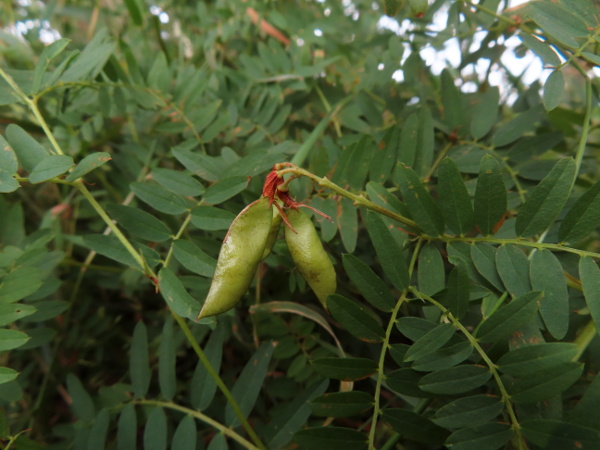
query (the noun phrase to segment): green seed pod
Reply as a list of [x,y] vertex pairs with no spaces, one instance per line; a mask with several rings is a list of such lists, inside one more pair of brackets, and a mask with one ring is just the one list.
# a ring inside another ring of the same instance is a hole
[[295,232],[287,227],[285,229],[285,238],[292,257],[298,269],[325,308],[327,296],[335,293],[336,289],[336,274],[332,262],[324,249],[318,234],[312,221],[305,213],[299,211],[291,210],[287,214],[288,219]]
[[279,234],[280,227],[282,222],[282,217],[277,208],[273,208],[273,217],[271,227],[265,248],[261,260],[263,260],[267,258],[271,252],[277,238]]
[[205,302],[196,320],[225,312],[232,308],[239,302],[250,286],[265,249],[273,219],[273,208],[269,204],[269,199],[264,197],[249,205],[236,217],[231,226],[221,248],[212,282]]

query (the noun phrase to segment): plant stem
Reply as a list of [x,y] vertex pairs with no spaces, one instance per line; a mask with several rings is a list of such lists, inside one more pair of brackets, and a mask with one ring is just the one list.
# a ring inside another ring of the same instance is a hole
[[184,318],[181,317],[172,311],[173,316],[178,323],[188,341],[194,350],[210,376],[215,382],[227,400],[236,416],[248,434],[259,449],[266,449],[257,435],[244,416],[239,406],[229,390],[212,366],[204,352],[197,342],[193,335]]
[[497,385],[507,412],[509,416],[514,433],[518,443],[519,449],[526,449],[518,420],[510,399],[509,395],[497,369],[497,367],[485,352],[476,339],[448,309],[434,299],[410,286],[410,291],[416,296],[422,300],[431,303],[440,309],[449,319],[462,333],[476,350],[487,365]]
[[[378,416],[381,412],[379,407],[381,390],[382,383],[385,377],[384,368],[385,357],[390,346],[389,344],[392,331],[395,325],[397,316],[401,307],[406,300],[407,290],[405,289],[402,293],[392,312],[392,314],[389,320],[381,350],[378,365],[378,372],[374,398],[375,399],[373,416],[371,422],[371,427],[369,435],[369,449],[375,449],[375,435]],[[415,266],[420,248],[425,239],[420,237],[413,253],[409,267],[409,278]]]
[[228,436],[240,444],[247,449],[257,450],[260,447],[257,447],[248,441],[231,429],[214,420],[208,416],[198,411],[175,404],[175,403],[163,401],[141,399],[139,400],[134,400],[133,403],[143,405],[153,405],[182,412],[210,425],[217,429],[223,434]]
[[174,242],[180,238],[185,230],[189,224],[191,220],[191,212],[189,212],[184,220],[177,233],[173,238],[166,257],[163,264],[163,267],[167,267],[169,264],[172,258],[174,250]]
[[526,247],[530,247],[538,249],[546,249],[558,251],[562,251],[576,254],[580,256],[589,256],[598,259],[600,258],[600,253],[581,250],[559,244],[544,243],[529,241],[521,239],[504,239],[489,237],[476,237],[472,238],[468,237],[456,237],[444,235],[436,238],[444,242],[466,242],[470,243],[483,242],[498,244],[511,244]]
[[[586,106],[584,119],[581,134],[576,153],[575,162],[576,160],[576,174],[579,174],[579,172],[589,134],[590,129],[592,106],[593,93],[592,92],[592,82],[588,75],[585,76],[586,90]],[[575,176],[570,187],[572,188],[575,182]]]
[[384,361],[389,347],[389,343],[392,331],[395,325],[397,315],[406,298],[407,291],[405,289],[402,293],[393,310],[389,320],[381,350],[378,365],[377,379],[374,396],[374,409],[369,436],[368,447],[370,450],[375,448],[375,438],[377,419],[381,411],[379,410],[380,400],[380,396],[383,379],[385,378],[384,369]]
[[337,185],[325,177],[320,177],[304,169],[295,166],[278,171],[279,174],[283,175],[287,173],[291,173],[304,176],[315,181],[318,185],[329,189],[344,197],[354,201],[355,204],[377,212],[404,224],[414,228],[418,228],[416,222],[401,215],[393,212],[374,203],[368,200],[361,195],[356,195]]
[[122,244],[135,260],[142,270],[145,270],[146,274],[156,278],[156,276],[151,269],[148,268],[144,260],[108,215],[102,207],[91,194],[81,180],[78,180],[72,183],[77,188],[107,225]]

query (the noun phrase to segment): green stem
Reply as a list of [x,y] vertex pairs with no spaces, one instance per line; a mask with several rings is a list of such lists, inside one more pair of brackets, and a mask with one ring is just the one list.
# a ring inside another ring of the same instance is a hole
[[11,76],[6,73],[1,67],[0,70],[0,75],[12,89],[19,99],[28,105],[53,146],[55,152],[60,155],[65,155],[54,137],[45,120],[41,114],[37,105],[37,98],[28,96],[25,94]]
[[[592,80],[587,76],[585,76],[586,88],[586,106],[584,120],[576,154],[576,173],[579,174],[579,172],[589,134],[590,128],[592,108],[593,93],[592,92]],[[572,188],[575,182],[575,176],[570,187]]]
[[148,267],[141,255],[136,250],[109,216],[102,207],[91,194],[81,180],[78,180],[72,183],[77,188],[107,225],[122,244],[135,260],[138,265],[149,275],[155,278],[157,277]]
[[379,407],[380,403],[380,398],[382,383],[385,377],[384,368],[385,357],[388,351],[391,334],[396,322],[396,318],[403,303],[405,302],[407,292],[405,289],[402,293],[393,310],[386,330],[385,336],[380,354],[378,366],[377,378],[374,396],[374,410],[369,434],[368,449],[375,449],[375,444],[374,446],[377,421],[380,411]]
[[143,405],[153,405],[178,411],[184,413],[210,425],[217,429],[223,434],[228,436],[243,446],[244,448],[256,450],[260,447],[257,447],[229,428],[214,420],[208,416],[198,411],[181,406],[171,402],[140,399],[142,400],[134,400],[133,403]]
[[265,447],[256,433],[245,418],[238,404],[225,384],[214,369],[204,352],[197,342],[186,322],[185,319],[172,312],[173,316],[178,323],[184,334],[211,378],[213,379],[223,394],[230,405],[234,413],[248,434],[259,449],[265,449]]
[[593,258],[600,259],[600,253],[593,252],[567,247],[561,244],[556,244],[535,242],[519,239],[504,239],[489,237],[476,237],[472,238],[468,237],[456,237],[444,235],[437,238],[441,241],[446,242],[467,242],[471,243],[484,242],[496,244],[511,244],[519,246],[536,248],[537,249],[545,249],[557,251],[562,251],[576,254],[580,256],[589,256]]
[[[375,401],[373,415],[371,422],[371,427],[369,435],[369,440],[368,449],[375,449],[375,437],[377,421],[380,411],[380,398],[382,383],[385,378],[384,367],[385,357],[390,346],[390,337],[395,325],[397,316],[406,299],[407,291],[406,288],[402,293],[392,312],[387,327],[379,358],[377,379],[374,396]],[[413,253],[409,267],[409,278],[415,266],[420,248],[425,240],[424,238],[420,238]]]
[[191,212],[187,214],[187,215],[179,229],[176,235],[174,236],[168,251],[167,255],[163,264],[163,267],[167,267],[172,259],[174,248],[174,242],[180,238],[185,230],[189,224],[191,220]]
[[65,155],[61,148],[47,124],[45,120],[41,114],[37,105],[37,98],[33,99],[33,100],[26,96],[26,100],[34,115],[38,121],[52,145],[56,153],[60,155]]
[[325,177],[319,177],[306,170],[299,167],[290,167],[279,171],[278,173],[282,175],[289,173],[301,175],[313,180],[320,186],[327,188],[342,196],[354,201],[355,204],[377,212],[404,224],[414,228],[418,228],[416,222],[401,215],[393,212],[374,203],[359,195],[354,194],[340,187]]
[[417,297],[434,305],[442,311],[454,325],[466,337],[469,342],[477,351],[488,367],[497,385],[507,412],[520,449],[526,449],[518,420],[514,409],[510,400],[510,396],[507,391],[501,378],[496,366],[488,356],[475,338],[450,311],[437,301],[425,294],[410,286],[410,291]]

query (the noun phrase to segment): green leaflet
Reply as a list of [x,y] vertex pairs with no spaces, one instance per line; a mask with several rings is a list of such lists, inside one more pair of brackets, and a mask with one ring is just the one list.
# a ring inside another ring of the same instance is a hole
[[427,234],[431,236],[436,236],[444,233],[444,220],[438,206],[429,193],[422,184],[417,174],[411,168],[401,165],[396,168],[395,179],[403,195],[404,201],[411,215],[420,228]]
[[494,234],[502,224],[507,207],[507,195],[499,164],[495,158],[487,154],[481,159],[474,202],[474,221],[482,235],[490,235]]
[[520,208],[515,227],[517,234],[526,237],[530,237],[540,233],[550,227],[563,207],[567,200],[576,174],[576,166],[575,161],[571,158],[564,158],[556,163],[550,172],[534,189],[525,204]]
[[464,235],[473,229],[474,225],[473,207],[468,193],[459,170],[453,159],[446,157],[440,164],[438,171],[438,192],[440,209],[444,220],[449,229],[456,234],[460,235]]

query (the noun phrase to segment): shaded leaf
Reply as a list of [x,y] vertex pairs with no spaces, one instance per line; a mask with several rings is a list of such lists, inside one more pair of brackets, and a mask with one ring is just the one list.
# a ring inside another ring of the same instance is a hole
[[418,398],[428,398],[435,397],[435,394],[422,390],[419,385],[423,375],[411,369],[405,368],[386,373],[385,382],[388,387],[394,391],[400,394]]
[[513,297],[517,297],[523,295],[531,290],[531,286],[529,274],[529,261],[524,253],[517,247],[509,244],[500,246],[496,253],[496,264],[498,272],[507,290]]
[[162,242],[171,238],[172,234],[168,227],[161,221],[151,214],[138,208],[122,205],[109,204],[106,209],[112,217],[125,229],[135,235],[143,239],[154,242]]
[[205,190],[204,186],[198,181],[189,175],[180,171],[161,168],[157,168],[153,170],[151,175],[156,182],[172,192],[179,195],[186,196],[197,196],[203,194]]
[[538,1],[528,5],[528,15],[550,36],[567,46],[575,48],[579,46],[578,41],[574,38],[587,36],[589,32],[585,23],[567,9],[558,4]]
[[332,316],[336,320],[350,333],[357,338],[367,342],[381,342],[385,336],[385,332],[380,324],[374,317],[371,312],[357,302],[344,297],[340,295],[334,294],[327,297],[327,307]]
[[90,431],[89,436],[87,450],[104,450],[106,447],[106,441],[110,419],[110,415],[106,409],[102,409],[97,415],[94,420]]
[[586,427],[579,424],[547,419],[535,419],[521,422],[522,433],[528,441],[541,448],[550,448],[554,450],[581,449],[594,450],[600,446],[600,431],[595,429]]
[[103,165],[112,159],[111,155],[106,152],[96,152],[88,155],[84,157],[66,177],[66,181],[72,182],[92,171]]
[[495,158],[486,154],[481,160],[474,202],[474,221],[482,235],[493,235],[497,231],[507,209],[507,195],[500,167]]
[[418,383],[419,388],[425,391],[437,394],[446,395],[460,394],[474,389],[483,385],[490,379],[492,375],[488,368],[480,365],[461,365],[458,366],[440,370],[424,375]]
[[395,180],[401,191],[406,205],[413,219],[422,230],[427,234],[431,236],[437,236],[443,234],[444,230],[444,220],[439,208],[429,193],[423,186],[417,174],[410,168],[399,164],[396,170],[395,175]]
[[558,236],[560,241],[576,242],[584,238],[600,225],[600,181],[598,181],[577,200],[570,209],[562,221],[559,229]]
[[227,200],[241,192],[247,187],[249,180],[247,177],[231,177],[219,181],[207,188],[204,194],[204,203],[211,205],[219,204]]
[[418,270],[417,274],[419,291],[431,296],[444,289],[445,285],[445,269],[443,260],[440,252],[434,244],[430,242],[423,246],[419,254],[418,265]]
[[55,41],[45,47],[39,57],[34,70],[33,79],[31,87],[31,93],[33,94],[38,93],[42,85],[42,81],[47,70],[52,60],[56,57],[67,47],[70,42],[69,39],[62,38]]
[[38,163],[49,156],[49,152],[34,139],[22,128],[15,124],[11,124],[6,127],[6,138],[14,151],[22,168],[27,172],[31,172]]
[[502,372],[510,375],[524,377],[528,376],[535,372],[542,371],[573,360],[579,350],[577,345],[572,343],[558,342],[552,343],[543,343],[514,349],[502,356],[497,362],[497,364]]
[[370,164],[369,173],[369,180],[378,183],[383,183],[390,177],[392,169],[396,163],[397,159],[397,154],[400,143],[400,128],[392,125],[386,132],[376,149]]
[[414,362],[411,366],[413,370],[418,371],[431,372],[452,367],[464,361],[472,355],[473,349],[472,345],[468,342],[461,342],[439,349],[422,357]]
[[201,308],[201,304],[188,293],[181,281],[170,269],[163,267],[158,274],[159,285],[161,294],[171,309],[177,314],[191,320],[195,320]]
[[498,108],[500,104],[499,88],[495,86],[493,87],[488,87],[487,91],[482,95],[480,101],[474,108],[470,125],[470,129],[472,136],[476,139],[480,139],[486,135],[497,121],[498,112]]
[[49,180],[68,171],[74,165],[72,157],[64,155],[48,155],[37,164],[36,164],[32,170],[29,177],[29,181],[34,184]]
[[117,431],[117,450],[128,450],[136,448],[137,438],[137,419],[134,405],[132,403],[128,403],[123,409],[119,417]]
[[368,210],[366,217],[366,224],[369,235],[374,246],[381,266],[386,275],[397,289],[402,290],[408,287],[409,282],[408,275],[408,267],[400,249],[395,243],[389,230],[378,215]]
[[134,394],[136,398],[143,398],[148,391],[151,377],[151,373],[149,364],[148,341],[147,331],[144,323],[140,321],[135,325],[130,352],[130,362],[129,371],[133,387]]
[[176,159],[186,168],[201,178],[211,182],[219,180],[223,171],[223,167],[219,164],[219,160],[216,158],[193,152],[190,150],[183,147],[177,147],[172,149],[172,152]]
[[205,253],[200,247],[189,241],[181,239],[179,239],[173,242],[173,246],[175,258],[187,269],[202,276],[209,277],[213,276],[217,261]]
[[167,450],[167,438],[168,434],[167,432],[168,428],[166,415],[163,409],[159,407],[154,407],[149,414],[148,420],[144,428],[144,433],[143,437],[144,447],[145,450]]
[[486,243],[476,243],[471,246],[471,256],[474,264],[479,273],[493,286],[500,291],[504,291],[504,286],[496,267],[496,248]]
[[446,445],[454,450],[466,450],[479,449],[494,450],[502,448],[507,444],[513,435],[513,431],[508,424],[495,422],[490,422],[455,431],[446,441]]
[[543,103],[546,110],[551,111],[559,105],[563,95],[565,86],[564,77],[561,70],[555,70],[549,75],[544,84],[543,91]]
[[586,302],[589,309],[597,331],[600,332],[600,269],[594,260],[590,257],[581,257],[579,263],[579,273],[583,291]]
[[198,206],[192,210],[191,221],[193,225],[200,229],[212,231],[215,230],[225,230],[229,228],[236,215],[223,209],[210,206]]
[[525,204],[520,208],[515,227],[517,234],[526,237],[530,237],[542,232],[552,224],[568,199],[571,188],[576,172],[576,162],[571,158],[564,158],[557,162],[550,172],[541,181],[534,189],[531,193]]
[[358,232],[358,223],[357,210],[352,200],[343,197],[340,202],[340,211],[337,222],[341,238],[345,248],[349,253],[353,253],[356,247]]
[[542,111],[541,105],[539,108],[535,107],[519,114],[499,127],[492,137],[492,145],[495,147],[501,147],[512,143],[529,131],[534,129],[541,117]]
[[293,441],[303,448],[326,449],[333,450],[346,450],[350,448],[358,450],[367,449],[367,436],[353,429],[329,426],[325,427],[308,428],[298,431],[294,436]]
[[324,357],[310,361],[313,368],[321,375],[325,377],[346,381],[355,381],[369,377],[378,371],[378,365],[374,360],[366,358],[346,358]]
[[441,324],[424,335],[410,347],[404,357],[404,361],[415,361],[437,350],[449,341],[456,331],[452,324]]
[[[235,398],[244,417],[248,417],[256,402],[269,367],[274,348],[273,342],[264,342],[256,351],[245,365],[236,382],[231,390],[231,394]],[[225,421],[229,426],[234,427],[240,424],[239,420],[228,403],[225,412]]]
[[512,333],[529,322],[533,317],[538,308],[538,303],[542,297],[542,292],[533,291],[519,297],[507,304],[502,306],[481,324],[478,334],[478,339],[483,342],[495,342],[508,337]]
[[4,304],[8,303],[12,303],[22,299],[36,292],[42,285],[42,274],[39,268],[23,266],[13,270],[3,277],[2,282],[0,285],[0,303]]
[[129,185],[131,189],[137,197],[155,209],[166,214],[175,215],[184,213],[188,208],[187,203],[180,197],[168,191],[162,187],[154,184],[133,182]]
[[311,412],[311,408],[309,404],[314,398],[324,393],[329,384],[328,380],[324,380],[320,383],[315,383],[308,388],[303,390],[290,402],[283,408],[279,410],[277,416],[272,419],[264,430],[262,439],[267,440],[268,448],[278,449],[283,448],[290,442],[296,432],[305,426],[306,422]]
[[440,164],[438,171],[438,190],[440,210],[444,220],[449,229],[456,234],[463,235],[471,231],[474,226],[474,217],[473,208],[470,197],[457,166],[453,159],[446,157]]
[[313,414],[317,416],[328,417],[349,417],[366,411],[372,408],[374,404],[374,398],[368,393],[360,391],[352,391],[348,392],[327,393],[314,399],[310,402]]
[[[214,397],[217,389],[216,381],[210,376],[208,371],[202,362],[198,360],[192,379],[190,389],[190,402],[197,410],[204,410],[208,408]],[[222,325],[218,325],[213,331],[204,347],[204,351],[207,358],[214,371],[218,374],[220,369],[222,358],[223,348],[223,344],[225,336],[225,329]]]
[[101,255],[105,256],[118,262],[130,267],[134,267],[138,269],[142,269],[135,258],[132,255],[115,236],[99,234],[85,235],[82,242],[86,245],[85,246]]
[[540,313],[549,332],[555,339],[559,340],[563,339],[567,332],[569,327],[569,297],[567,287],[567,282],[561,264],[553,253],[546,249],[541,249],[534,252],[530,260],[530,274],[532,289],[543,292],[543,298],[540,305]]
[[504,409],[504,405],[499,397],[491,395],[477,395],[460,398],[438,409],[432,421],[438,425],[452,429],[468,427],[479,423],[491,421],[498,416]]
[[562,393],[578,380],[583,371],[583,365],[576,362],[567,362],[545,369],[539,370],[530,374],[524,378],[517,380],[508,390],[512,400],[517,403],[533,403],[551,398]]
[[159,381],[160,391],[162,395],[166,400],[170,400],[174,397],[176,389],[176,346],[174,341],[173,324],[173,317],[169,314],[163,326],[159,350]]
[[470,298],[470,283],[468,274],[463,264],[460,263],[452,269],[448,277],[447,286],[447,291],[439,301],[458,319],[462,318],[468,309]]
[[93,420],[95,416],[95,407],[91,397],[84,387],[78,377],[71,373],[68,373],[66,379],[66,386],[72,401],[71,406],[76,417],[83,421]]
[[171,448],[179,450],[196,450],[197,442],[197,430],[195,420],[192,416],[188,415],[181,420],[174,433],[171,443]]
[[400,433],[405,438],[419,442],[435,445],[441,445],[445,440],[449,432],[434,423],[428,419],[412,411],[397,408],[382,409],[382,419],[391,425],[395,432]]
[[392,312],[396,302],[389,289],[385,283],[375,273],[370,267],[361,260],[355,256],[346,254],[342,258],[345,271],[353,283],[358,289],[362,296],[372,305],[382,311],[387,312]]
[[7,329],[0,328],[0,351],[5,351],[14,349],[20,347],[24,345],[30,340],[30,336],[22,332],[17,330]]
[[0,384],[3,384],[8,383],[14,380],[19,376],[19,372],[18,372],[13,369],[6,367],[0,367]]

